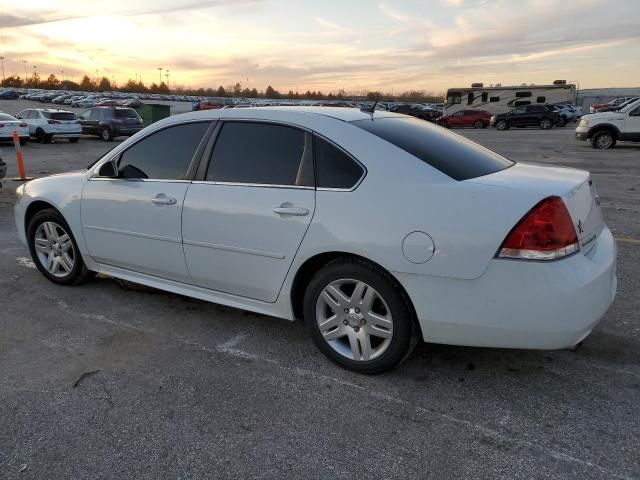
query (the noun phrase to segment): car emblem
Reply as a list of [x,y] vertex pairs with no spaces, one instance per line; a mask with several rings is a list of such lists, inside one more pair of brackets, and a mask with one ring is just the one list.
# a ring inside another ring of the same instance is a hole
[[577,225],[578,231],[580,233],[584,233],[584,225],[580,219]]

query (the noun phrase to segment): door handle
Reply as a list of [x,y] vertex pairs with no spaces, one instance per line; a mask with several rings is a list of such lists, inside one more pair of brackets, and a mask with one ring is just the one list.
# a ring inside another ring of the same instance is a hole
[[305,208],[301,207],[296,207],[289,203],[285,203],[278,207],[275,207],[273,210],[276,214],[281,215],[301,216],[305,216],[309,214],[309,210]]
[[175,205],[177,202],[176,198],[168,197],[164,194],[158,194],[156,197],[151,200],[151,202],[157,205]]

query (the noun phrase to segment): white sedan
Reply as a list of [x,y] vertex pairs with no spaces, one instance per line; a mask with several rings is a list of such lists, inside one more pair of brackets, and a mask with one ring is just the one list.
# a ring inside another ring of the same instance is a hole
[[15,214],[18,231],[42,274],[56,284],[75,285],[97,272],[189,296],[286,319],[304,318],[319,349],[334,362],[358,372],[375,373],[390,369],[408,356],[417,340],[467,346],[555,349],[575,346],[591,332],[610,306],[616,293],[616,246],[611,233],[603,221],[598,195],[587,171],[516,163],[458,135],[418,119],[392,113],[344,108],[301,107],[265,108],[206,110],[175,116],[156,122],[107,153],[86,171],[41,178],[19,187]]
[[28,126],[25,122],[10,115],[0,112],[0,142],[12,141],[13,132],[17,132],[19,136],[20,144],[25,144],[29,139],[29,131]]

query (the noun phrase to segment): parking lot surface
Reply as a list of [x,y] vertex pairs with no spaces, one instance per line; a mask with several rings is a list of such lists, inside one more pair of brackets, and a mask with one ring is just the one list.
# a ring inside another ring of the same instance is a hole
[[[516,160],[590,169],[600,194],[605,217],[618,241],[618,296],[612,308],[578,352],[487,349],[421,344],[400,368],[380,376],[363,376],[334,367],[312,344],[302,323],[273,319],[101,277],[79,287],[59,287],[47,281],[32,265],[26,248],[18,242],[12,211],[16,182],[4,180],[0,196],[0,478],[392,478],[625,479],[640,477],[640,146],[621,143],[615,150],[599,151],[574,140],[572,128],[455,131]],[[46,145],[28,143],[23,149],[28,175],[39,176],[81,168],[114,145],[85,136],[75,145],[62,140]],[[0,145],[9,166],[8,178],[17,174],[11,145]],[[0,102],[2,111],[16,114],[27,102]]]

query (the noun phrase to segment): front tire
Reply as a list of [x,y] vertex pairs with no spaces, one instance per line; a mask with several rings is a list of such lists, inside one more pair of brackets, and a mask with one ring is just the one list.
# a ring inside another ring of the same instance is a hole
[[478,120],[473,123],[473,128],[478,129],[482,129],[484,126],[483,122],[479,120]]
[[616,143],[616,139],[613,133],[607,130],[603,130],[594,134],[591,140],[593,148],[598,149],[609,149],[614,147]]
[[32,217],[27,228],[27,234],[28,244],[32,259],[36,266],[45,277],[56,284],[65,285],[77,285],[91,276],[91,272],[86,268],[74,237],[67,223],[60,213],[54,209],[50,208],[39,211]]
[[352,371],[368,374],[377,374],[391,369],[408,357],[417,341],[417,332],[408,300],[396,282],[385,272],[362,260],[343,259],[332,262],[316,273],[307,287],[304,298],[304,316],[312,337],[318,348],[333,362]]
[[507,124],[506,120],[498,120],[495,124],[496,129],[502,131],[507,130],[509,127],[508,122]]

